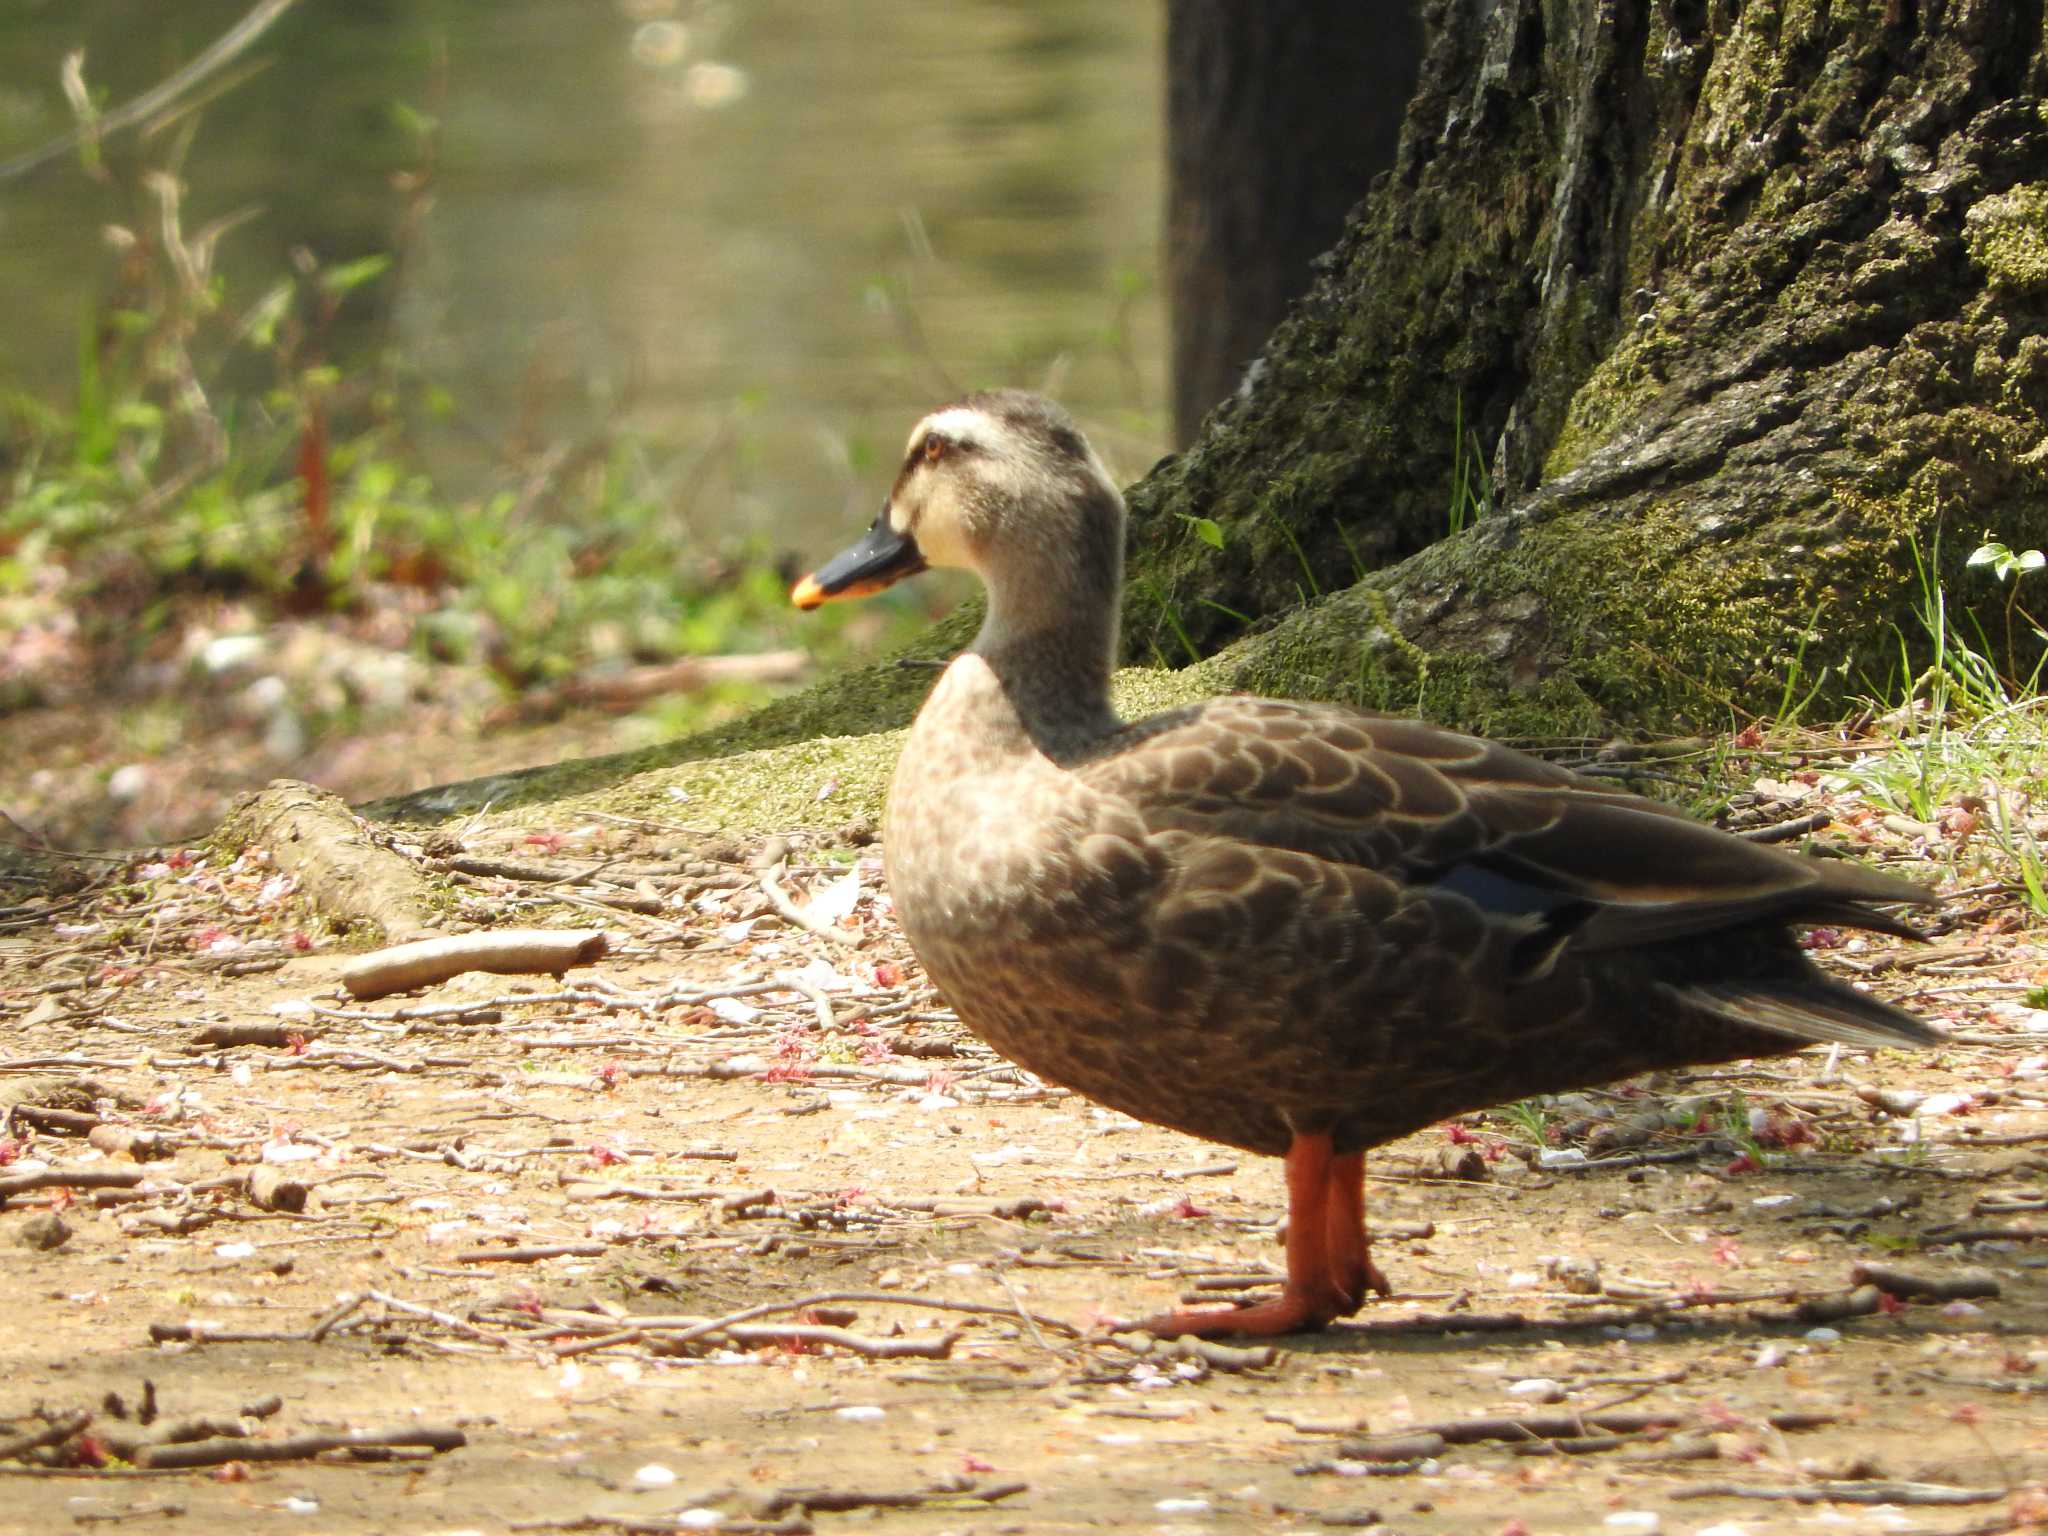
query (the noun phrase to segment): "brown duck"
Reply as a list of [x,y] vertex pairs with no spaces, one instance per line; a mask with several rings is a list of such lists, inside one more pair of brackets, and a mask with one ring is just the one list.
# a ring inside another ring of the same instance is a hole
[[1914,930],[1870,903],[1931,903],[1925,891],[1850,863],[1815,860],[1760,846],[1497,744],[1420,723],[1332,705],[1230,696],[1126,725],[1109,704],[1122,572],[1124,503],[1069,416],[1041,397],[1009,391],[974,394],[918,423],[885,507],[863,540],[796,585],[798,607],[875,591],[931,565],[968,569],[987,586],[988,614],[974,642],[946,668],[915,720],[890,789],[884,838],[889,889],[907,936],[930,976],[972,1030],[1032,1072],[1136,1117],[1287,1162],[1287,1280],[1279,1299],[1238,1311],[1177,1311],[1143,1325],[1161,1333],[1272,1334],[1320,1327],[1388,1286],[1370,1256],[1362,1206],[1364,1151],[1460,1112],[1670,1067],[1781,1053],[1824,1040],[1871,1047],[1926,1044],[1940,1038],[1921,1021],[1822,974],[1798,950],[1787,925],[1828,922],[1912,937]]

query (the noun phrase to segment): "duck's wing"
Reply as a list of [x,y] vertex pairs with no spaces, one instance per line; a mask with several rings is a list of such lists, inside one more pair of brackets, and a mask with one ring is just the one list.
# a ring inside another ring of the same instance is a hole
[[1432,885],[1459,893],[1489,915],[1538,927],[1584,952],[1634,947],[1769,920],[1847,925],[1916,938],[1916,929],[1870,904],[1934,905],[1926,890],[1848,861],[1810,858],[1734,837],[1642,797],[1618,791],[1502,745],[1406,719],[1330,706],[1228,697],[1136,725],[1073,768],[1087,783],[1130,806],[1149,829],[1217,837],[1368,868],[1410,887]]

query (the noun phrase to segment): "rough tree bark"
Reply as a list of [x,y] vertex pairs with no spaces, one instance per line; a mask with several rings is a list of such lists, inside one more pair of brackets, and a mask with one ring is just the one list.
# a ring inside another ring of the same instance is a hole
[[1375,174],[1391,165],[1421,52],[1421,23],[1414,0],[1271,0],[1252,7],[1233,0],[1168,0],[1166,34],[1167,195],[1165,260],[1171,336],[1174,442],[1192,443],[1205,413],[1234,389],[1291,302],[1310,286],[1310,261],[1333,244]]
[[[1774,701],[1795,664],[1839,691],[1881,673],[1919,594],[1912,553],[1937,547],[1954,597],[1987,588],[1954,568],[1987,529],[2019,548],[2047,535],[2048,113],[2041,0],[1660,0],[1507,0],[1479,6],[1437,0],[1427,12],[1431,45],[1392,176],[1376,188],[1307,297],[1270,341],[1252,383],[1212,416],[1198,445],[1136,486],[1129,638],[1135,658],[1228,650],[1203,668],[1217,685],[1323,693],[1517,736],[1715,720]],[[1445,539],[1455,420],[1487,445],[1501,513]],[[1225,547],[1213,549],[1191,517],[1220,523]]]

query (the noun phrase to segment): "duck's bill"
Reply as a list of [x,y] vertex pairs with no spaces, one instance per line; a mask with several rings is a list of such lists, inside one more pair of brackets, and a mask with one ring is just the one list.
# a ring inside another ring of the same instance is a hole
[[886,509],[862,540],[831,559],[815,572],[802,578],[791,591],[791,600],[799,609],[813,609],[828,601],[855,598],[878,592],[926,569],[926,562],[914,539],[890,526]]

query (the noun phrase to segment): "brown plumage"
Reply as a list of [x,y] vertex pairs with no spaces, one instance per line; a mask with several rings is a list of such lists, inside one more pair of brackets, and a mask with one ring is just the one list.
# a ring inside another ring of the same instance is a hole
[[1010,1059],[1106,1105],[1198,1136],[1289,1160],[1288,1284],[1280,1300],[1240,1312],[1177,1312],[1148,1325],[1178,1332],[1269,1333],[1320,1326],[1384,1287],[1363,1236],[1363,1151],[1452,1114],[1655,1069],[1773,1054],[1818,1041],[1907,1046],[1939,1038],[1922,1022],[1820,973],[1795,946],[1788,924],[1823,922],[1913,934],[1870,903],[1930,903],[1924,890],[1859,867],[1763,848],[1490,741],[1339,706],[1231,696],[1124,725],[1108,702],[1122,566],[1123,501],[1066,414],[1035,395],[975,394],[921,421],[885,509],[866,539],[797,586],[800,606],[878,588],[932,563],[973,569],[989,589],[989,614],[975,642],[946,669],[915,721],[892,783],[884,836],[890,891],[913,949],[965,1023]]

